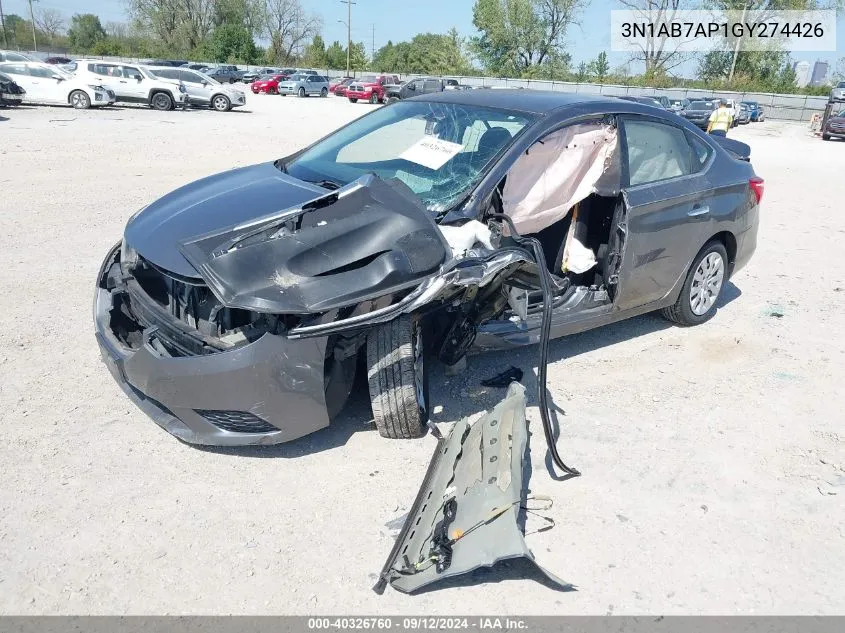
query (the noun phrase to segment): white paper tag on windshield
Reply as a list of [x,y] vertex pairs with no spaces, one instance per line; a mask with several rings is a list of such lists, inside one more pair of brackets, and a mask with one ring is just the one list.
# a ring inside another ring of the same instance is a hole
[[421,139],[402,153],[400,158],[426,167],[436,171],[463,149],[463,145],[439,139],[433,136],[426,135]]

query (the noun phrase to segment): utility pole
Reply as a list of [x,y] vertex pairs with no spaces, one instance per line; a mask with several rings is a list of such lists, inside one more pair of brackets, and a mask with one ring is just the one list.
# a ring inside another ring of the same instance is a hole
[[373,22],[372,27],[372,33],[371,54],[371,59],[374,59],[375,55],[375,25]]
[[3,34],[3,44],[5,48],[8,48],[7,36],[6,33],[5,20],[2,8],[2,0],[0,0],[0,28],[2,28]]
[[358,3],[349,0],[340,0],[340,2],[347,5],[348,11],[347,21],[345,23],[347,27],[347,53],[346,76],[350,76],[350,64],[351,42],[351,6]]
[[[734,76],[737,60],[739,53],[739,49],[742,41],[742,37],[739,37],[735,45],[732,57],[732,61],[728,81],[731,82]],[[741,20],[741,22],[744,26],[746,16],[748,9],[748,4],[744,4]]]
[[[34,0],[29,0],[29,5],[31,21],[32,32],[33,44],[33,51],[37,52],[37,48],[36,35],[34,15],[32,4]],[[5,28],[4,31],[5,34]]]

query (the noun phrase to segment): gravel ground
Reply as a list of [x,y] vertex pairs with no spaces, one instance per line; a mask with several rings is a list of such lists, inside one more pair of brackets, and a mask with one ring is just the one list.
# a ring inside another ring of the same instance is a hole
[[811,139],[804,127],[775,122],[748,125],[731,135],[752,144],[755,169],[767,180],[759,245],[751,265],[736,276],[716,317],[704,326],[682,330],[652,314],[552,343],[549,376],[554,401],[563,407],[561,451],[584,477],[557,482],[546,471],[535,393],[536,348],[472,357],[466,373],[449,379],[436,369],[431,404],[442,406],[438,422],[476,414],[500,399],[502,391],[481,389],[479,381],[513,364],[524,367],[531,400],[533,491],[553,495],[556,529],[527,537],[538,561],[575,586],[572,592],[555,591],[528,564],[512,563],[417,596],[369,590],[393,542],[384,524],[408,510],[436,443],[431,437],[405,442],[383,441],[372,428],[366,393],[355,393],[345,413],[329,429],[287,446],[224,452],[197,450],[170,438],[126,399],[100,362],[90,317],[94,278],[101,259],[135,209],[178,186],[215,171],[277,158],[373,108],[339,99],[249,97],[246,109],[226,114],[204,111],[162,113],[136,108],[81,112],[65,108],[24,108],[0,112],[0,294],[0,419],[5,436],[0,446],[0,613],[38,614],[523,613],[566,614],[695,613],[841,613],[845,611],[845,429],[841,403],[845,400],[845,284],[833,256],[842,250],[842,169],[845,143]]

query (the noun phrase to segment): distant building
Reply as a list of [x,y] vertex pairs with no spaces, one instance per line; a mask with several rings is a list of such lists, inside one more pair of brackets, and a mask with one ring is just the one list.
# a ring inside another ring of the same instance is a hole
[[829,66],[828,62],[821,61],[817,61],[814,63],[810,85],[815,86],[820,86],[826,83]]
[[793,68],[795,75],[795,85],[800,88],[808,86],[810,79],[810,64],[806,61],[802,61],[794,63]]

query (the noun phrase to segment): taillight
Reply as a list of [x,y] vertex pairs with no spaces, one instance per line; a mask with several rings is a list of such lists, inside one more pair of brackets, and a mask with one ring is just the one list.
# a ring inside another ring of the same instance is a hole
[[755,176],[749,180],[749,185],[751,189],[754,193],[756,198],[759,205],[763,197],[764,189],[764,181],[762,178]]

